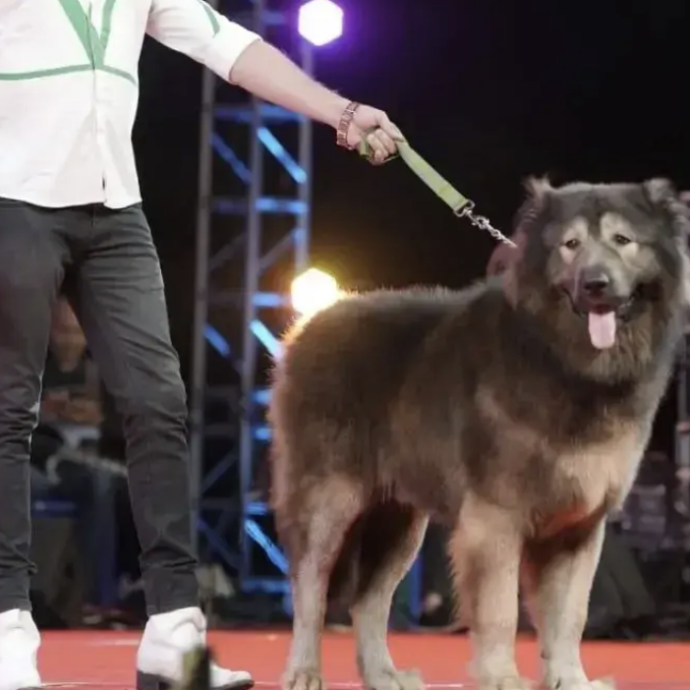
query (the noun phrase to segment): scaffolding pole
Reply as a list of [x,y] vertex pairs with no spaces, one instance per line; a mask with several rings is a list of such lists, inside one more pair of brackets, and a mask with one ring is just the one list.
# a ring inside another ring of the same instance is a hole
[[[279,355],[279,334],[291,317],[285,289],[294,275],[307,267],[311,216],[312,124],[308,119],[249,97],[206,72],[202,92],[196,256],[196,269],[192,375],[190,383],[190,443],[193,497],[200,555],[204,561],[220,562],[237,575],[244,591],[287,592],[287,562],[271,535],[270,511],[264,487],[259,480],[270,435],[264,416],[269,399],[266,374],[271,359]],[[289,54],[310,75],[313,70],[312,47],[290,27],[288,13],[271,8],[269,0],[223,0],[211,4],[232,20],[247,26]]]

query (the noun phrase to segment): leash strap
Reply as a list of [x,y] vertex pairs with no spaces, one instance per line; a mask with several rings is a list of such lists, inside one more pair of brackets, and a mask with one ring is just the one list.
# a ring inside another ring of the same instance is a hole
[[[462,209],[473,203],[451,185],[451,183],[442,176],[419,154],[411,147],[407,141],[398,141],[398,155],[390,157],[385,161],[388,162],[400,157],[413,172],[445,203],[450,207],[454,214],[459,215]],[[371,152],[370,146],[363,139],[358,148],[359,154],[363,157],[369,159]]]
[[[447,180],[441,175],[419,154],[405,141],[397,141],[399,156],[406,164],[445,204],[449,206],[457,217],[466,218],[473,226],[486,231],[497,240],[514,247],[515,243],[492,225],[486,217],[478,215],[474,212],[474,203],[462,194]],[[359,154],[363,157],[369,159],[371,154],[370,147],[364,137],[358,147]],[[395,156],[388,159],[386,162],[399,157]]]
[[420,155],[406,142],[399,143],[399,155],[407,165],[441,200],[449,206],[455,215],[460,215],[463,210],[472,202],[452,186],[450,182],[442,176]]

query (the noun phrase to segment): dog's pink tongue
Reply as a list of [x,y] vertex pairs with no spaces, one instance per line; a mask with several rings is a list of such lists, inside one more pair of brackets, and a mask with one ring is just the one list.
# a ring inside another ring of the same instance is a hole
[[588,316],[588,327],[591,341],[593,346],[598,349],[606,349],[611,347],[615,344],[616,332],[616,320],[614,312],[600,313],[596,313],[590,312]]

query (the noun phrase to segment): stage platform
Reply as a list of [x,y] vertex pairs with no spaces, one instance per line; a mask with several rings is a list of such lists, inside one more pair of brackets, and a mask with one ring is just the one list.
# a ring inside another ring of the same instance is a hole
[[[138,636],[132,633],[76,632],[46,632],[41,656],[41,663],[45,685],[58,688],[88,690],[132,690],[135,653]],[[592,677],[613,677],[619,690],[690,690],[690,644],[646,643],[586,643],[583,653],[586,667]],[[471,686],[466,675],[469,647],[468,640],[462,636],[394,635],[391,639],[393,655],[400,667],[420,669],[432,690],[450,689]],[[232,666],[250,670],[256,678],[258,688],[276,690],[288,649],[289,635],[283,632],[213,632],[209,638],[219,662]],[[342,690],[359,687],[355,673],[352,637],[344,634],[326,635],[324,650],[325,677],[331,690]],[[536,644],[532,639],[522,639],[518,645],[519,664],[524,674],[532,679],[537,677],[538,664]]]

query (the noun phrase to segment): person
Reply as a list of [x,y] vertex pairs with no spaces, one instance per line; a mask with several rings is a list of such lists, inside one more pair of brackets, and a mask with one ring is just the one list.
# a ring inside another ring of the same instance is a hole
[[[137,690],[154,690],[179,680],[183,653],[205,640],[206,622],[199,606],[192,535],[186,439],[186,402],[178,358],[171,342],[159,259],[142,209],[131,136],[138,98],[137,67],[145,34],[205,65],[223,79],[259,97],[333,127],[337,144],[349,150],[366,141],[372,163],[381,163],[396,153],[401,134],[381,109],[355,103],[317,83],[280,52],[252,32],[224,18],[201,0],[16,0],[0,3],[0,386],[0,690],[20,690],[41,685],[36,658],[41,638],[30,613],[29,580],[34,568],[30,561],[29,446],[37,415],[52,310],[65,279],[70,278],[70,297],[97,365],[122,414],[126,433],[131,501],[140,543],[148,619],[136,656]],[[247,688],[253,684],[249,672],[212,667],[212,688]]]
[[93,362],[87,355],[86,340],[74,312],[64,297],[59,299],[53,311],[47,355],[43,371],[40,408],[37,424],[32,436],[30,457],[33,469],[39,472],[32,472],[32,488],[36,489],[36,480],[40,473],[46,473],[46,462],[62,450],[66,442],[59,429],[65,425],[85,425],[97,428],[101,421],[101,410],[99,377]]
[[[38,424],[32,435],[30,460],[32,465],[31,488],[32,499],[66,501],[74,506],[77,544],[80,551],[80,568],[83,586],[72,600],[84,602],[84,613],[99,604],[103,593],[101,569],[107,565],[105,539],[108,535],[103,525],[112,525],[113,517],[107,515],[112,502],[108,500],[112,491],[110,477],[72,457],[71,452],[85,452],[89,446],[95,450],[102,413],[99,373],[87,350],[86,340],[75,313],[67,300],[61,296],[53,311],[48,351],[44,368]],[[34,589],[34,607],[37,593]]]
[[58,301],[53,313],[51,331],[46,362],[44,367],[41,406],[39,423],[60,425],[60,424],[83,425],[97,428],[102,422],[102,408],[100,390],[100,377],[95,364],[88,354],[85,336],[75,313],[66,298],[61,297]]

